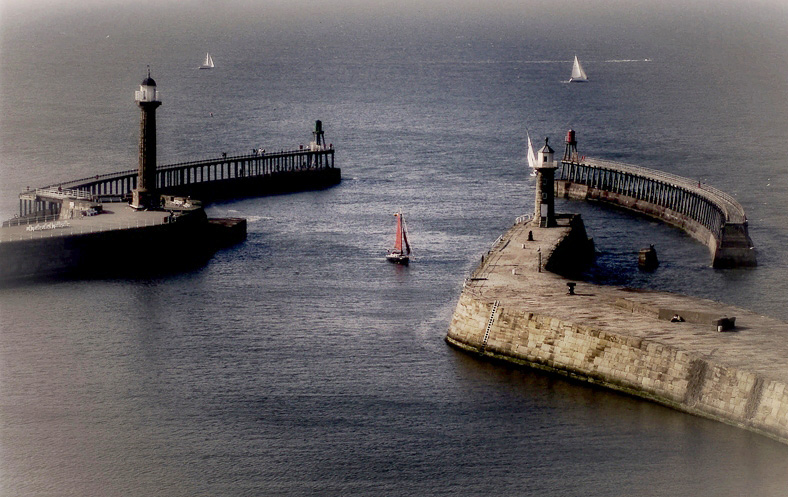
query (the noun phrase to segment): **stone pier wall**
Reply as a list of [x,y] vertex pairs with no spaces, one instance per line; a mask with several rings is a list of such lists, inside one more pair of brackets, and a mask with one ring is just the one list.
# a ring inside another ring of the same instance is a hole
[[485,331],[494,303],[481,301],[469,295],[462,295],[454,313],[447,341],[453,345],[484,356],[550,371],[638,396],[684,411],[749,429],[788,443],[788,390],[785,383],[766,379],[756,374],[725,366],[667,345],[621,334],[610,333],[576,325],[559,317],[541,315],[498,305],[486,342],[483,347]]
[[[197,268],[205,263],[218,249],[242,242],[246,237],[246,221],[242,219],[207,219],[204,212],[200,210],[173,223],[138,227],[101,230],[90,232],[25,238],[0,242],[0,285],[26,280],[56,277],[135,277],[165,274]],[[154,246],[157,250],[150,252],[149,248]],[[97,217],[112,215],[103,213]],[[161,218],[168,213],[161,212]]]

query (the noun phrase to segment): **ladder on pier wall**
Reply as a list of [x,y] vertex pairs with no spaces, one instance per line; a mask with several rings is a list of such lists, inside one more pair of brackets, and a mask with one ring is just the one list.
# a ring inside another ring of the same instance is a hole
[[482,354],[486,349],[486,348],[490,333],[492,325],[494,321],[497,310],[500,302],[496,300],[493,305],[489,319],[486,328],[482,343],[481,350]]

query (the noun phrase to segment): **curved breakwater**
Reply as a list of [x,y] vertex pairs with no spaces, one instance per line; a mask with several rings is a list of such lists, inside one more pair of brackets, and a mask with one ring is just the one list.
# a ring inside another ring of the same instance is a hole
[[568,198],[603,202],[651,216],[678,227],[709,247],[713,267],[749,267],[757,265],[755,249],[748,233],[748,222],[743,208],[733,197],[715,188],[682,177],[656,170],[616,162],[591,159],[580,161],[569,160],[565,157],[559,170],[556,183],[557,195]]

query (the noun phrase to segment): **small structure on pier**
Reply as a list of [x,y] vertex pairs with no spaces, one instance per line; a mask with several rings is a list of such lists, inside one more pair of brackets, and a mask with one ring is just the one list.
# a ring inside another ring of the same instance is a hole
[[565,141],[566,142],[565,151],[563,159],[564,162],[579,162],[577,148],[577,142],[575,134],[575,131],[570,129],[567,133]]
[[538,222],[540,227],[552,227],[556,226],[554,201],[555,193],[554,179],[558,164],[553,160],[554,156],[554,150],[548,145],[548,138],[546,138],[544,147],[539,152],[535,169],[537,177],[536,182],[535,203],[534,220]]
[[140,125],[139,162],[136,188],[132,189],[132,197],[131,206],[138,210],[159,207],[159,202],[156,184],[156,108],[161,105],[158,95],[155,81],[150,77],[150,70],[148,67],[148,74],[141,84],[139,91],[135,91],[135,100],[141,110]]
[[314,150],[322,150],[326,148],[324,133],[321,120],[316,120],[315,125],[315,130],[313,131],[313,135],[314,139],[312,143],[310,148]]

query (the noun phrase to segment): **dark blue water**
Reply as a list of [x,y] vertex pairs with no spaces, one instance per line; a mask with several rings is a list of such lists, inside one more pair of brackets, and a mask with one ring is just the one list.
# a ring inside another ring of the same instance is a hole
[[[783,496],[788,485],[788,448],[763,437],[630,398],[532,372],[484,363],[448,348],[443,341],[464,278],[495,239],[532,206],[533,187],[525,169],[525,130],[537,137],[550,136],[556,150],[569,126],[577,130],[580,153],[661,169],[701,180],[736,195],[747,211],[761,266],[751,271],[714,271],[706,248],[677,230],[610,210],[569,201],[559,209],[581,212],[600,255],[592,276],[602,282],[677,291],[728,302],[784,319],[788,271],[785,156],[788,74],[787,31],[774,12],[732,12],[700,22],[702,12],[649,10],[636,19],[590,15],[584,25],[551,13],[543,26],[526,6],[503,14],[398,7],[385,19],[339,6],[314,15],[273,7],[263,13],[230,9],[217,19],[206,11],[139,13],[121,9],[75,14],[65,8],[44,17],[19,17],[10,7],[1,25],[0,214],[12,217],[22,188],[135,167],[139,117],[132,94],[150,66],[164,101],[158,112],[160,162],[165,163],[262,148],[273,150],[309,143],[314,120],[321,118],[343,173],[343,184],[325,191],[214,204],[210,214],[247,217],[250,238],[191,273],[154,279],[53,282],[0,290],[0,494],[5,495],[596,495]],[[394,237],[394,212],[401,208],[407,218],[416,258],[407,269],[386,264],[382,256]],[[662,263],[654,274],[636,271],[636,249],[655,243]],[[586,85],[564,85],[576,52],[593,80]],[[210,50],[218,67],[210,72],[195,69]]]

